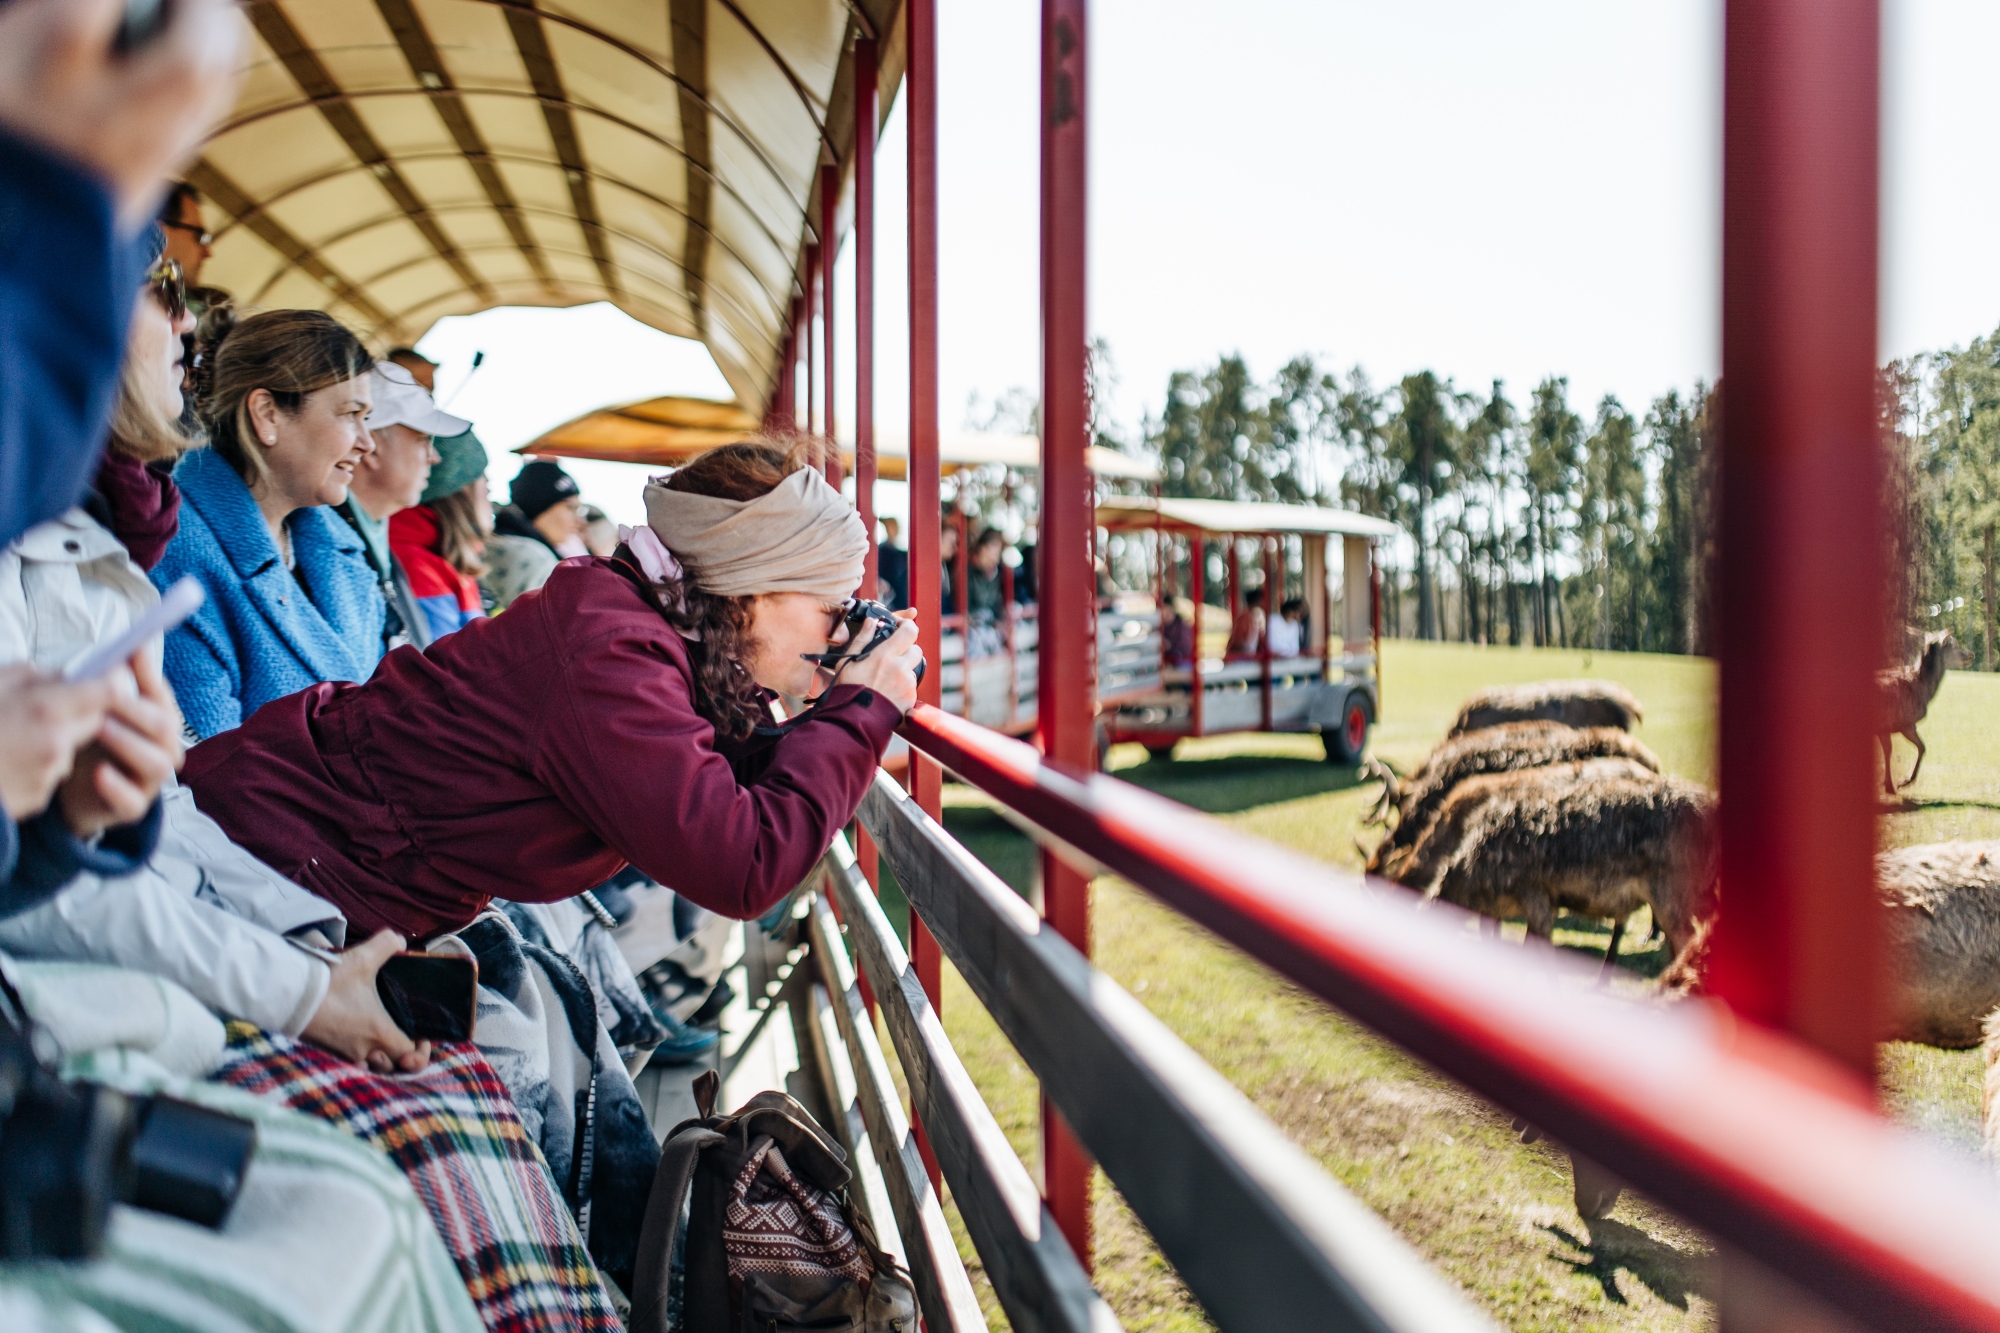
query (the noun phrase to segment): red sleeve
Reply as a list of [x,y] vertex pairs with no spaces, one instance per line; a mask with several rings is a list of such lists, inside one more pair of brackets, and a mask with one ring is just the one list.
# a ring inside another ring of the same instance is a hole
[[557,680],[536,746],[537,775],[582,822],[643,872],[709,910],[737,919],[757,917],[799,884],[857,808],[900,716],[894,705],[863,687],[839,686],[812,716],[775,744],[766,767],[749,786],[741,785],[726,758],[716,750],[714,728],[692,708],[692,682],[685,662],[648,635],[618,631],[575,653]]

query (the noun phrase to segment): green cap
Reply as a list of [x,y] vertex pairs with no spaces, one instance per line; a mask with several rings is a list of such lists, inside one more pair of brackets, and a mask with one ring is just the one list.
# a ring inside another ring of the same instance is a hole
[[431,471],[428,484],[422,496],[422,503],[429,503],[458,491],[471,483],[486,470],[488,459],[483,445],[472,430],[455,436],[434,438],[433,446],[441,458]]

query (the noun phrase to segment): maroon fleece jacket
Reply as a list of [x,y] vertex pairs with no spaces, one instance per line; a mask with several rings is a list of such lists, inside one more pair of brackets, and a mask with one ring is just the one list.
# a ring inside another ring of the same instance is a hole
[[693,705],[694,681],[686,644],[610,561],[587,559],[560,564],[541,591],[522,596],[502,616],[474,622],[422,652],[407,646],[389,653],[366,684],[324,683],[266,704],[244,723],[191,749],[182,777],[200,807],[251,853],[344,910],[358,938],[385,926],[416,940],[466,925],[493,897],[542,903],[570,897],[607,879],[628,863],[707,909],[738,919],[760,915],[797,885],[857,808],[900,715],[893,704],[866,688],[838,686],[806,721],[762,746],[724,747]]

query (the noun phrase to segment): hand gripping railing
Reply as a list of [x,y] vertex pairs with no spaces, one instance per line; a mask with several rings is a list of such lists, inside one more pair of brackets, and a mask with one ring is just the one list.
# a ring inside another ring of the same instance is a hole
[[1733,1020],[1721,1006],[1699,1001],[1661,1008],[1619,1002],[1587,988],[1585,971],[1545,949],[1499,949],[1468,934],[1453,911],[1416,912],[1407,891],[1292,854],[1120,780],[1059,770],[1026,745],[920,705],[901,729],[912,745],[1034,826],[1049,846],[1075,863],[1120,875],[1491,1101],[1521,1115],[1712,1235],[1870,1327],[2000,1330],[2000,1194],[1983,1170],[1880,1118],[1866,1087],[1801,1044]]

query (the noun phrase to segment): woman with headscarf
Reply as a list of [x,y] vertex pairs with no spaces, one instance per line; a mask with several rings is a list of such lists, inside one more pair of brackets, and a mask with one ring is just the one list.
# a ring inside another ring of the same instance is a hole
[[[813,658],[845,640],[843,609],[860,581],[869,538],[853,509],[795,450],[749,441],[719,449],[645,489],[648,525],[625,531],[619,558],[571,560],[502,616],[472,623],[424,652],[394,650],[366,684],[323,683],[266,706],[245,725],[193,749],[184,779],[233,836],[270,864],[336,903],[360,931],[387,927],[419,940],[466,926],[492,898],[553,903],[602,883],[628,863],[702,907],[739,920],[758,916],[795,888],[856,809],[893,730],[915,699],[917,654],[911,613],[876,650],[826,673]],[[768,708],[774,692],[819,698],[801,720],[775,727]]]

